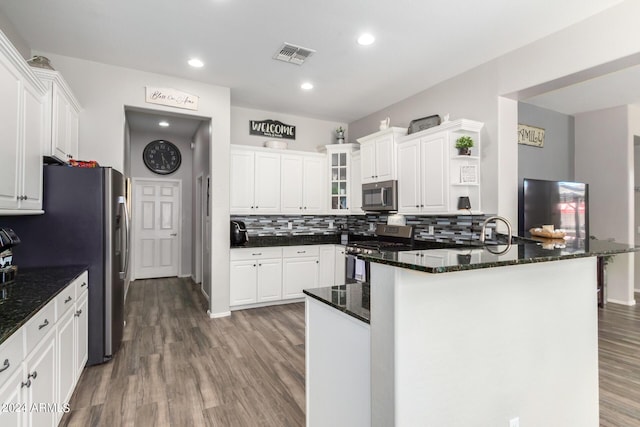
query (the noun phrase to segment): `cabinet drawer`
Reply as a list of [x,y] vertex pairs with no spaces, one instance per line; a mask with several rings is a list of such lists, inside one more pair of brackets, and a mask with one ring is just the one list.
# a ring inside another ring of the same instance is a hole
[[74,306],[76,299],[76,287],[74,282],[60,292],[55,298],[56,312],[57,318],[61,318],[66,312]]
[[79,300],[88,290],[88,272],[84,272],[74,281],[73,285],[75,286],[76,292],[76,300]]
[[250,248],[230,249],[230,261],[239,260],[257,259],[278,258],[282,257],[282,247],[261,247],[259,248]]
[[4,384],[7,379],[20,365],[24,357],[23,348],[24,330],[21,328],[8,338],[0,347],[0,384]]
[[26,354],[28,355],[42,339],[45,335],[55,327],[55,301],[52,301],[42,309],[25,325],[26,331]]
[[292,246],[283,248],[283,257],[287,258],[288,257],[305,257],[309,256],[309,257],[313,256],[318,257],[319,255],[319,245],[304,245],[302,246]]

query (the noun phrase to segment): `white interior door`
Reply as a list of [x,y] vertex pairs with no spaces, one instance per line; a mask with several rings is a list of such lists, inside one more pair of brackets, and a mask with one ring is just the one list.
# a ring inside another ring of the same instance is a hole
[[180,221],[181,211],[180,182],[173,180],[141,180],[134,180],[134,210],[133,214],[134,232],[134,274],[136,279],[178,276],[179,270],[181,244]]

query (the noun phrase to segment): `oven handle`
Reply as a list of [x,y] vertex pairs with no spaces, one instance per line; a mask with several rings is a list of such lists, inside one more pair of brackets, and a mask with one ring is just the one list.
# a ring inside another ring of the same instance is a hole
[[385,199],[385,187],[381,187],[381,206],[386,206]]

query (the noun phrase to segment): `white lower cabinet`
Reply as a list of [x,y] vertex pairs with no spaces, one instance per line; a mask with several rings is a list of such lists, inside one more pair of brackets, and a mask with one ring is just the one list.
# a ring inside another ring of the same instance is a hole
[[0,426],[41,427],[57,426],[63,414],[87,360],[88,351],[87,322],[87,285],[88,276],[86,271],[68,286],[0,346],[0,406]]
[[345,246],[341,245],[335,245],[334,255],[335,259],[334,268],[334,285],[344,285],[346,276],[346,257]]
[[232,249],[230,255],[230,306],[237,306],[278,300],[282,299],[282,249],[278,247],[269,247],[265,248],[250,248]]
[[319,246],[292,246],[283,248],[283,299],[298,298],[304,297],[303,289],[318,287],[319,250]]
[[322,287],[329,286],[334,286],[335,274],[335,245],[324,245],[320,246],[319,255],[319,273],[318,286]]

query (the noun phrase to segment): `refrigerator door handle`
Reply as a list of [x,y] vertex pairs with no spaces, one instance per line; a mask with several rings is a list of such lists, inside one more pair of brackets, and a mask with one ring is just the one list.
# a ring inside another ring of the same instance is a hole
[[120,278],[125,280],[128,273],[129,265],[130,227],[130,221],[129,217],[126,203],[126,199],[123,195],[118,198],[118,203],[122,205],[122,208],[124,212],[125,226],[125,237],[124,246],[125,250],[123,251],[124,257],[124,266],[123,271],[120,272]]

